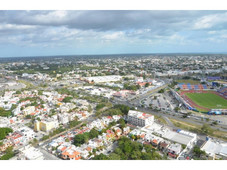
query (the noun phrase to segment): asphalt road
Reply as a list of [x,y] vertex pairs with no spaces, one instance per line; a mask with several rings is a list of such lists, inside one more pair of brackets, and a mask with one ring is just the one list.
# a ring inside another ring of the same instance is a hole
[[167,87],[169,85],[167,84],[164,85],[156,89],[150,91],[144,94],[136,96],[136,98],[132,99],[130,102],[135,104],[140,102],[140,100],[144,99],[151,95],[152,94],[157,92],[162,89]]
[[42,153],[46,161],[47,160],[61,160],[61,159],[52,154],[48,152],[42,148],[40,147],[39,149]]
[[[128,101],[123,101],[121,100],[119,101],[116,99],[112,102],[118,104],[122,104],[126,105],[130,107],[137,107],[137,110],[139,110],[143,112],[150,113],[154,115],[170,118],[181,121],[190,123],[202,126],[205,123],[209,123],[204,121],[193,119],[195,118],[191,116],[190,118],[182,118],[183,114],[171,112],[168,113],[166,112],[155,111],[148,108],[145,108],[139,107],[135,105],[130,104]],[[223,131],[227,132],[227,126],[225,125],[221,125],[223,126],[212,126],[210,127],[216,130],[218,129]]]

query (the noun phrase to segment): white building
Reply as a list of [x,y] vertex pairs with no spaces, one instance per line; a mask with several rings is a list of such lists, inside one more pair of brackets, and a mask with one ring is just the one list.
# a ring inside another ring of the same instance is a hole
[[154,121],[154,116],[152,115],[137,111],[131,110],[129,110],[127,118],[128,123],[131,124],[142,127],[152,124]]
[[68,114],[64,113],[66,114],[58,114],[59,122],[62,124],[67,124],[69,122],[69,118]]
[[108,76],[101,76],[89,77],[85,77],[84,79],[89,82],[91,83],[92,82],[97,83],[112,82],[120,81],[122,80],[122,76],[115,75],[112,75]]
[[208,139],[205,144],[201,147],[201,150],[205,151],[207,154],[214,157],[215,155],[224,156],[222,157],[227,157],[227,143],[223,141],[219,141],[215,140],[217,141],[210,139]]
[[144,81],[143,77],[136,77],[135,80],[135,82],[143,82]]
[[168,152],[169,152],[175,155],[179,155],[182,149],[182,145],[177,143],[175,144],[171,144],[168,148]]
[[21,159],[30,160],[44,160],[44,157],[40,150],[37,150],[39,149],[33,147],[29,145],[28,146],[24,146],[26,147],[20,149],[20,157]]
[[24,115],[28,115],[35,112],[35,106],[30,106],[26,107],[23,111]]

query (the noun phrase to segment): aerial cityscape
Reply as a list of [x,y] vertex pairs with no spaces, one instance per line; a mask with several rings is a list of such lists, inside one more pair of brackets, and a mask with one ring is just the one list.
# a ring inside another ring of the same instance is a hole
[[226,49],[227,37],[226,23],[227,11],[0,11],[0,140],[0,160],[227,160],[227,53]]

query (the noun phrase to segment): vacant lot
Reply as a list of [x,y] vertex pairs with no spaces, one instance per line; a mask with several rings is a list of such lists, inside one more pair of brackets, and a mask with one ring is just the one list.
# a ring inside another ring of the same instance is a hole
[[[170,120],[174,125],[175,126],[181,129],[187,130],[193,132],[198,133],[202,133],[202,129],[201,131],[202,126],[200,125],[190,123],[177,120],[173,119],[170,119]],[[222,131],[218,130],[214,130],[211,132],[207,133],[207,135],[221,139],[227,141],[227,132]]]
[[[227,109],[227,100],[215,94],[211,93],[186,93],[187,96],[194,102],[198,105],[209,109]],[[198,108],[196,109],[200,110],[202,109]]]

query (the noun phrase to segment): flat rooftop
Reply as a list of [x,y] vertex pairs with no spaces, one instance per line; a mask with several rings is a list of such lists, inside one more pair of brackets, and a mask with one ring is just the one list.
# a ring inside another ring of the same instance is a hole
[[219,154],[225,156],[227,156],[227,143],[214,141],[212,140],[208,140],[201,149],[201,150],[205,150],[204,151],[213,155],[215,154]]
[[147,114],[142,112],[131,110],[129,110],[128,115],[129,116],[136,117],[142,119],[146,119],[151,117],[154,115]]
[[169,132],[164,135],[166,136],[162,136],[172,141],[182,144],[187,145],[193,138],[194,137],[183,135],[185,134],[182,134],[172,131]]

